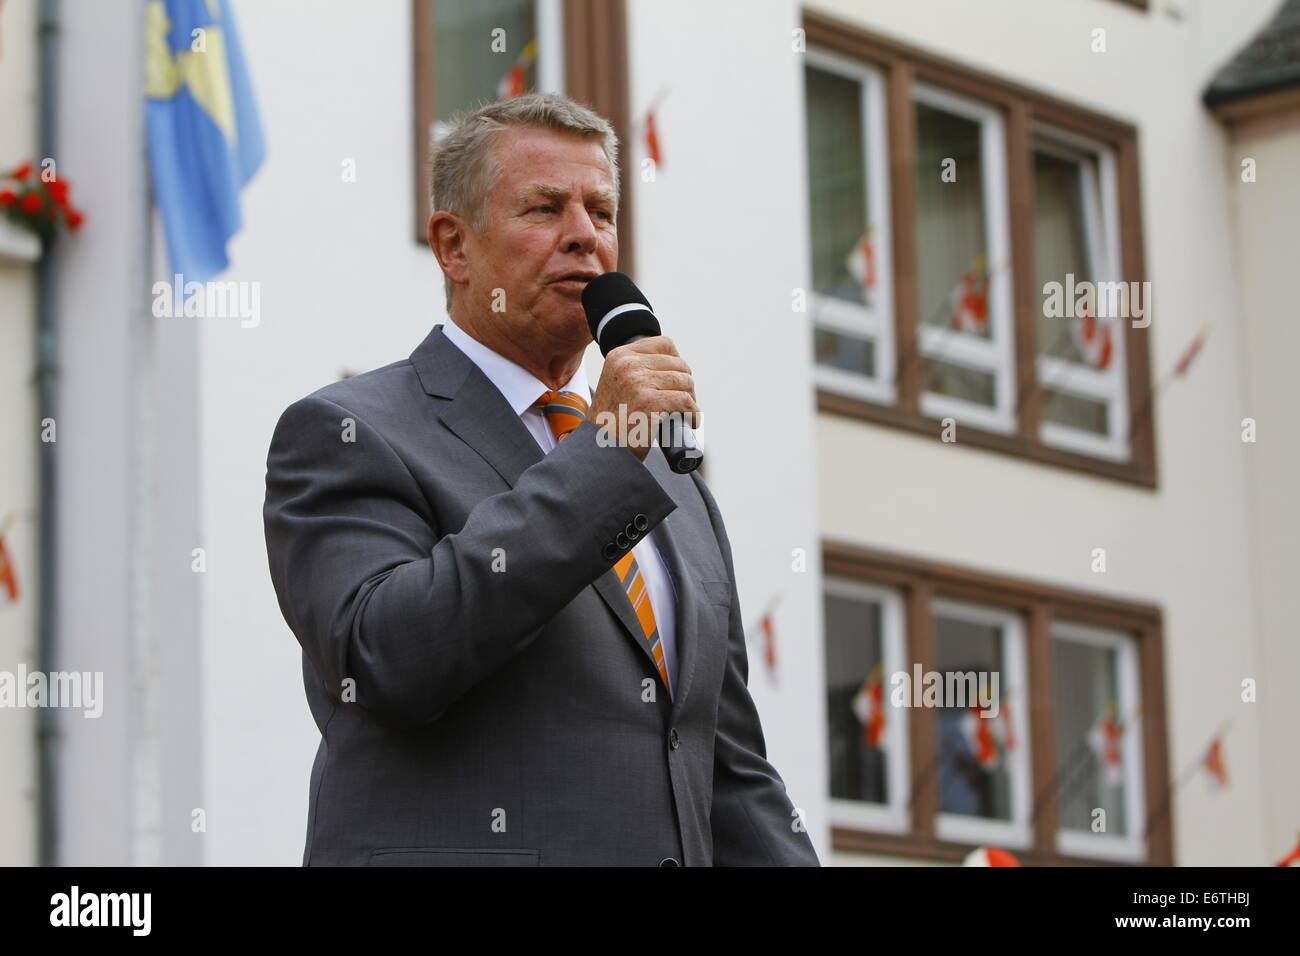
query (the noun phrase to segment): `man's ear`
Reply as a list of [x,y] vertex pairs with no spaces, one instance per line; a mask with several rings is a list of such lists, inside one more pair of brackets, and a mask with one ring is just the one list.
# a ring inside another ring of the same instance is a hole
[[467,251],[467,224],[455,214],[441,209],[431,215],[428,225],[428,241],[444,273],[454,283],[468,283],[469,271]]

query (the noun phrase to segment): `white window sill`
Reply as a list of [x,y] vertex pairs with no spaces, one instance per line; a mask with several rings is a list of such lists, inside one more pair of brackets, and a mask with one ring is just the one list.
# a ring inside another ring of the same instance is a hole
[[36,235],[10,222],[7,218],[0,218],[0,262],[13,263],[34,263],[41,257],[41,243]]

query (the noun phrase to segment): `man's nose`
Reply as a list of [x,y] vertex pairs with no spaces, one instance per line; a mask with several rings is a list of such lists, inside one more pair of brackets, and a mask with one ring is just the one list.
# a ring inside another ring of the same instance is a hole
[[595,249],[598,233],[587,209],[581,203],[570,203],[565,208],[565,213],[562,225],[563,230],[561,243],[564,251],[574,251],[589,252]]

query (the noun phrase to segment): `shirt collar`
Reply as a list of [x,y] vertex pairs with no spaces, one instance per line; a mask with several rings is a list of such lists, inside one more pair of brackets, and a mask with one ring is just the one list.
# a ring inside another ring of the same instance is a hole
[[[517,415],[523,415],[549,387],[524,368],[502,356],[461,329],[449,317],[445,320],[444,331],[445,336],[472,360],[497,388]],[[575,373],[561,390],[577,393],[586,403],[590,401],[591,395],[584,366],[580,361]]]

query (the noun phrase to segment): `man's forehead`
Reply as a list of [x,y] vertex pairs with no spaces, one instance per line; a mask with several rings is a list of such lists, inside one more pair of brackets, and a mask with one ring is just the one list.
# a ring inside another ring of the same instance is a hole
[[[578,177],[585,183],[584,188],[613,190],[613,177],[608,157],[599,138],[582,136],[555,131],[524,128],[506,130],[495,144],[498,167],[501,172],[500,182],[514,192],[541,186],[559,186],[575,172],[587,173]],[[549,175],[537,167],[552,164],[556,169]]]

